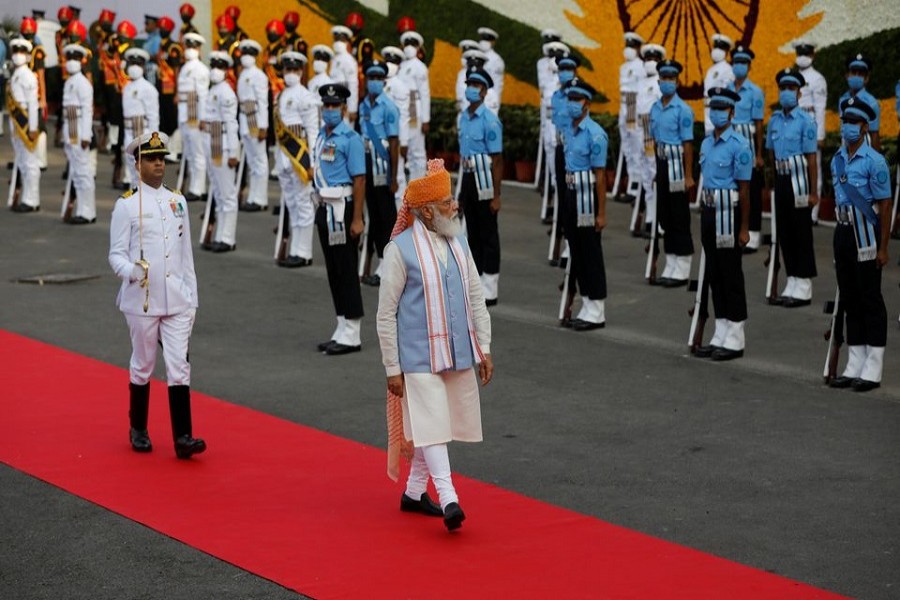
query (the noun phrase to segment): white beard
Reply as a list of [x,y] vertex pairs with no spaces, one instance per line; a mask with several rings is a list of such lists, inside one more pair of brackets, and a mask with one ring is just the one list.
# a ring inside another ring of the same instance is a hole
[[462,230],[460,220],[458,214],[451,218],[446,217],[436,210],[433,210],[432,226],[435,233],[449,239],[456,237],[460,234]]

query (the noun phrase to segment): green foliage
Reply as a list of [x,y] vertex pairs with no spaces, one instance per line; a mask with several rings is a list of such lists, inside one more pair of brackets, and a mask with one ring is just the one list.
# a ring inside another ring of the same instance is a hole
[[847,90],[846,76],[846,60],[859,52],[866,56],[874,63],[867,90],[879,99],[895,97],[895,87],[900,77],[900,27],[879,32],[868,37],[847,41],[823,48],[816,53],[815,68],[825,76],[828,86],[828,107],[836,110],[839,97]]

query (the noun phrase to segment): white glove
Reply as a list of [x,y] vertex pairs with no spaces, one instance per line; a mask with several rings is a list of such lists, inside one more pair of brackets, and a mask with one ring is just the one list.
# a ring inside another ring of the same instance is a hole
[[139,281],[143,279],[145,275],[145,271],[143,267],[139,263],[135,263],[132,268],[130,276],[130,281],[133,282]]

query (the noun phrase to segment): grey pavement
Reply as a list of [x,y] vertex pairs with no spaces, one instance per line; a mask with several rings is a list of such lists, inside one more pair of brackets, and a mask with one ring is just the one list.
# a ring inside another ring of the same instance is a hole
[[[875,599],[900,598],[900,380],[897,376],[900,302],[897,242],[882,284],[890,316],[883,388],[864,395],[824,387],[822,380],[827,320],[820,307],[835,292],[830,250],[832,229],[819,226],[815,231],[819,272],[813,306],[791,310],[765,304],[764,252],[744,258],[750,308],[745,358],[720,365],[690,357],[687,351],[689,292],[649,287],[643,280],[644,242],[627,234],[628,205],[610,204],[604,242],[609,288],[606,329],[582,334],[558,327],[556,319],[562,271],[546,266],[547,228],[538,222],[539,196],[529,188],[505,187],[500,225],[503,255],[499,305],[491,309],[496,377],[482,393],[485,443],[451,446],[454,471],[617,524],[850,596]],[[384,382],[374,325],[378,290],[364,287],[363,352],[343,357],[325,357],[314,346],[331,334],[334,318],[317,241],[313,267],[295,270],[277,269],[272,260],[274,219],[269,213],[239,214],[237,252],[218,255],[195,251],[201,304],[192,340],[193,388],[280,417],[378,447],[384,447]],[[294,593],[5,466],[0,466],[0,598],[289,598]],[[42,182],[43,211],[21,216],[0,209],[0,327],[127,368],[130,350],[125,322],[113,304],[118,284],[106,262],[109,216],[117,193],[110,189],[108,157],[100,155],[97,225],[70,227],[60,222],[62,152],[55,150]],[[19,277],[49,273],[99,275],[97,279],[65,285],[15,284]],[[203,207],[190,205],[195,238]],[[85,431],[85,435],[125,435],[123,431]],[[4,138],[0,153],[4,163],[11,153]],[[209,440],[211,454],[228,440]],[[202,414],[197,414],[195,430],[202,436]]]

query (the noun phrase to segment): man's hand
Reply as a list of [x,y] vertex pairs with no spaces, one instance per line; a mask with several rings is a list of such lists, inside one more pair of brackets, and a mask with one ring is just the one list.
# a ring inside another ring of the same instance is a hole
[[28,133],[28,137],[30,141],[34,141],[38,139],[40,132],[36,130],[34,131],[29,131]]
[[352,238],[358,238],[364,231],[364,223],[362,219],[354,219],[351,223],[350,229],[350,233]]
[[758,155],[755,159],[755,167],[758,168],[763,168],[765,164],[764,158],[762,155]]
[[741,248],[746,247],[749,242],[750,237],[749,235],[749,231],[748,227],[742,227],[739,233],[739,244]]
[[824,140],[821,140],[817,141],[817,148],[820,150],[824,149]]
[[808,203],[809,206],[812,207],[816,206],[819,202],[819,198],[817,193],[814,192],[809,194]]
[[483,361],[479,365],[479,377],[483,386],[487,385],[492,380],[494,369],[492,359],[490,354],[486,354]]
[[695,182],[692,175],[686,175],[685,178],[685,191],[691,190],[691,189],[695,187]]
[[430,123],[422,123],[421,129],[422,133],[427,135],[429,131],[430,127],[429,128]]
[[262,128],[258,130],[258,132],[257,137],[258,141],[265,141],[267,138],[267,130],[266,128]]
[[595,231],[599,232],[603,230],[607,224],[606,215],[597,215],[595,218]]
[[233,157],[231,157],[230,159],[229,157],[227,164],[229,168],[233,169],[237,168],[238,164],[238,159]]
[[353,112],[348,112],[348,119],[351,124],[356,122],[357,118],[357,113]]
[[84,150],[88,150],[90,146],[90,141],[86,140],[83,140],[81,143],[81,148]]
[[888,262],[889,258],[887,249],[888,248],[884,247],[877,251],[876,258],[876,263],[879,268],[883,268]]
[[402,398],[404,394],[404,377],[402,373],[401,374],[387,377],[387,386],[390,393],[397,396]]
[[393,196],[396,193],[399,188],[398,189],[398,185],[396,178],[391,181],[390,186],[390,190]]
[[496,214],[500,211],[501,207],[501,200],[500,196],[495,196],[490,202],[490,209],[492,214]]

